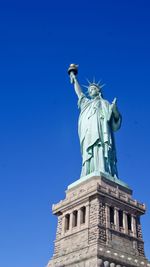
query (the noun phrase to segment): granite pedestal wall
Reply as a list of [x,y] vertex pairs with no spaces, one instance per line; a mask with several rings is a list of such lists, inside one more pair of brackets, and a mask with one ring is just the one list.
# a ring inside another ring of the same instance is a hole
[[66,197],[64,200],[53,206],[53,213],[58,216],[58,220],[54,253],[52,258],[46,267],[95,267],[106,266],[104,267],[127,266],[145,266],[150,267],[150,264],[145,256],[144,249],[144,244],[142,236],[142,231],[140,222],[140,218],[145,212],[145,205],[140,203],[132,198],[132,190],[126,187],[120,185],[114,181],[110,181],[106,177],[102,176],[93,176],[66,191]]

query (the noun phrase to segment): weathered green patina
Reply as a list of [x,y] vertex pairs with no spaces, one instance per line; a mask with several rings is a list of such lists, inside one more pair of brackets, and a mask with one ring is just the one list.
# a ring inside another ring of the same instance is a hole
[[95,84],[91,84],[89,88],[89,93],[92,99],[88,99],[84,94],[81,94],[79,98],[79,107],[81,110],[79,118],[78,130],[79,134],[81,148],[82,158],[82,168],[81,177],[89,174],[94,171],[101,171],[110,173],[113,176],[117,176],[116,157],[116,153],[113,132],[119,129],[121,122],[121,117],[118,111],[114,114],[113,109],[114,111],[114,105],[109,104],[108,101],[104,100],[101,93],[98,89]]
[[111,104],[103,98],[102,91],[101,92],[102,86],[98,83],[97,85],[95,82],[89,83],[88,87],[89,98],[83,93],[80,86],[76,76],[78,72],[77,65],[71,64],[68,71],[71,81],[74,85],[75,91],[78,97],[78,106],[80,109],[80,113],[78,126],[78,130],[80,142],[82,158],[82,164],[81,177],[87,176],[91,173],[96,172],[101,172],[110,174],[111,177],[118,177],[117,167],[116,164],[117,162],[114,135],[114,132],[120,128],[122,119],[117,107],[116,98],[114,100]]

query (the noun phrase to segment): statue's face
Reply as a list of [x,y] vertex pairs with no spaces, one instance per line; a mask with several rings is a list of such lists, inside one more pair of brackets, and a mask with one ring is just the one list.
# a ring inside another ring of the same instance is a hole
[[92,85],[90,86],[88,92],[89,90],[89,94],[91,98],[94,98],[99,95],[99,91],[97,87],[94,85]]

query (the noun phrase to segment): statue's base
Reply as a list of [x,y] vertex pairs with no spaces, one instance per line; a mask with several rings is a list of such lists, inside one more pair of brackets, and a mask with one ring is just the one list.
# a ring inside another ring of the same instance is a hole
[[119,186],[124,187],[130,190],[131,190],[129,186],[121,180],[116,177],[111,176],[109,173],[107,173],[95,171],[96,172],[93,172],[86,176],[84,176],[74,182],[68,186],[68,189],[70,189],[80,184],[81,183],[86,181],[92,178],[93,177],[102,177],[110,182],[116,183]]
[[52,258],[46,267],[103,267],[115,267],[119,266],[138,267],[150,267],[150,264],[147,260],[144,253],[144,243],[142,237],[142,231],[139,217],[145,213],[145,205],[132,198],[132,190],[118,179],[108,177],[103,174],[96,174],[80,179],[68,187],[65,199],[54,205],[53,206],[53,214],[58,215],[58,220],[54,253]]

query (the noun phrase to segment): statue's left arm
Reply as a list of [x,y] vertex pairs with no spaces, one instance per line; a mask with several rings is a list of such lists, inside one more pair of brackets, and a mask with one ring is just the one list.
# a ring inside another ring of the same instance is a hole
[[116,98],[115,98],[111,105],[112,114],[111,115],[111,122],[112,130],[115,131],[116,131],[121,127],[122,117],[118,109],[116,101]]

